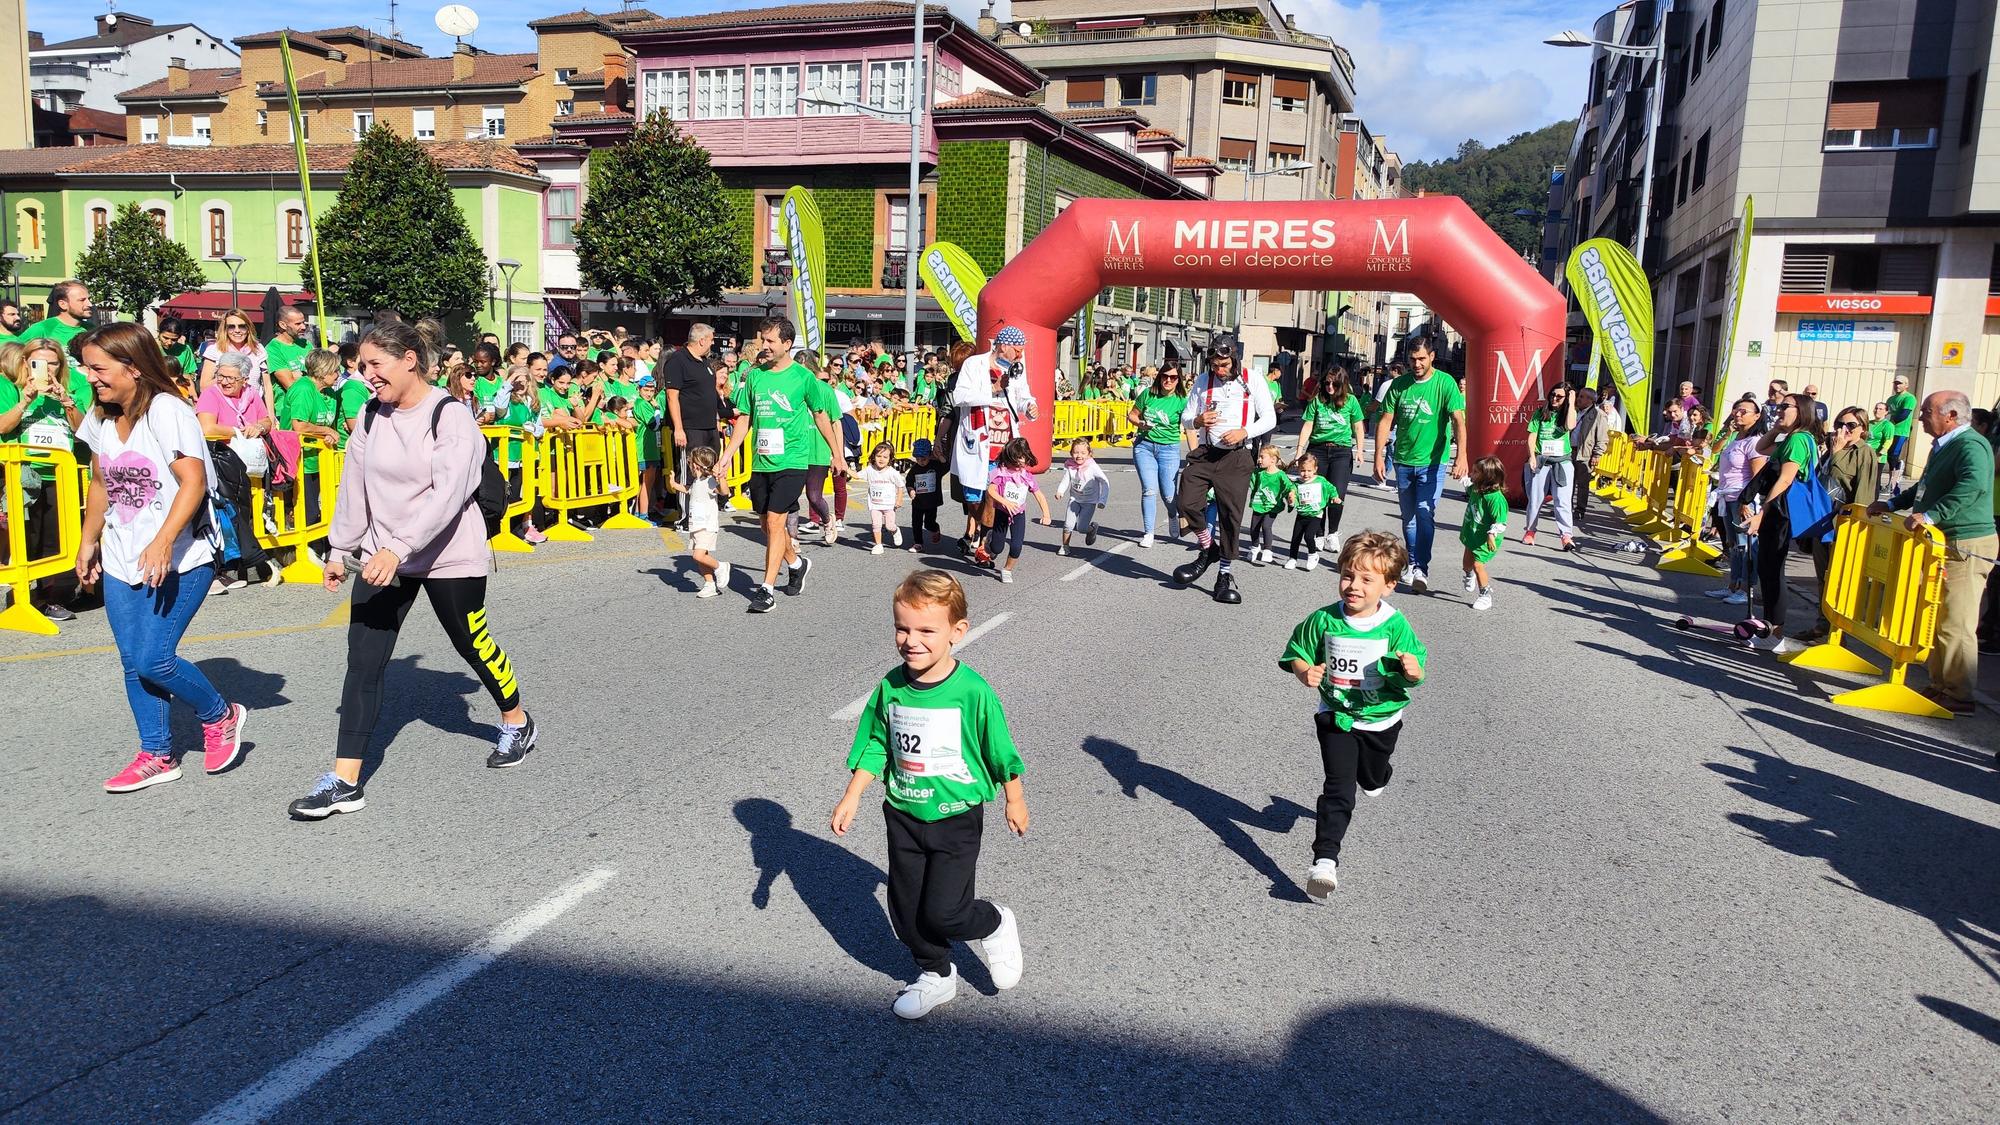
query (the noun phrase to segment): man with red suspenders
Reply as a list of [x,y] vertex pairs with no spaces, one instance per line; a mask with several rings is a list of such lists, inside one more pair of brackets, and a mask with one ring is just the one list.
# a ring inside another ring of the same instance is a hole
[[[1199,529],[1200,550],[1195,560],[1176,569],[1172,576],[1176,585],[1187,586],[1196,581],[1212,564],[1221,563],[1213,593],[1213,600],[1230,605],[1242,602],[1230,572],[1254,467],[1251,442],[1275,428],[1277,418],[1269,387],[1263,380],[1245,378],[1238,369],[1233,349],[1224,346],[1211,351],[1207,371],[1194,380],[1182,420],[1184,429],[1197,430],[1201,444],[1189,457],[1181,473],[1177,505],[1184,530]],[[1206,522],[1209,489],[1213,488],[1217,513],[1217,532],[1211,539]]]

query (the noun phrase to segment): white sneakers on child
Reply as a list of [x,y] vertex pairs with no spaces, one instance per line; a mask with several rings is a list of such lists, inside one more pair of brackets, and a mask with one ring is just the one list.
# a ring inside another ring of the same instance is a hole
[[707,599],[719,596],[720,591],[713,579],[707,579],[695,596],[701,599]]
[[873,555],[882,555],[884,552],[884,547],[879,541],[872,545],[870,552]]
[[891,542],[893,546],[900,548],[903,544],[903,537],[899,527],[891,529]]
[[1493,601],[1489,591],[1481,590],[1472,603],[1472,608],[1480,612],[1492,609]]
[[1068,553],[1067,545],[1059,545],[1056,552],[1059,557],[1067,557]]
[[1140,548],[1150,548],[1154,546],[1155,542],[1155,536],[1151,533],[1145,533],[1139,541]]
[[1006,584],[1012,584],[1014,581],[1014,574],[1012,570],[1002,568],[999,574],[1000,581]]
[[1319,556],[1316,552],[1308,556],[1304,564],[1303,569],[1310,572],[1317,569],[1320,561]]
[[903,989],[894,1003],[893,1010],[897,1016],[906,1020],[920,1019],[936,1008],[954,999],[958,989],[959,976],[954,966],[945,977],[928,971],[922,973],[917,980]]
[[1284,564],[1284,569],[1291,570],[1299,569],[1299,564],[1297,559],[1288,558]]
[[1428,576],[1423,568],[1413,566],[1407,574],[1407,580],[1413,593],[1422,594],[1428,592],[1429,588]]
[[1324,900],[1338,888],[1337,869],[1337,862],[1329,858],[1321,858],[1314,862],[1308,876],[1306,888],[1307,894],[1315,899]]
[[1016,917],[1008,907],[999,906],[1000,923],[994,932],[981,941],[982,956],[996,988],[1003,990],[1014,988],[1022,977],[1023,957]]
[[1476,580],[1474,573],[1470,571],[1466,571],[1463,576],[1463,588],[1466,594],[1471,594],[1475,593],[1477,589]]
[[725,562],[720,562],[712,579],[714,584],[719,590],[728,589],[732,573],[732,564]]

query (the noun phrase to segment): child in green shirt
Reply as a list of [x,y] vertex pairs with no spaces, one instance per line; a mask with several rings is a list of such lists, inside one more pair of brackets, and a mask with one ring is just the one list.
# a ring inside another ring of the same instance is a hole
[[868,699],[848,757],[851,778],[830,819],[833,833],[845,836],[855,817],[863,793],[877,775],[885,778],[889,911],[895,931],[914,956],[921,974],[893,1003],[897,1017],[914,1020],[956,997],[959,979],[949,953],[951,940],[978,941],[995,987],[1008,990],[1019,983],[1023,960],[1013,911],[973,896],[985,805],[998,787],[1004,792],[1006,825],[1023,838],[1030,823],[1021,780],[1023,768],[996,693],[985,680],[951,654],[968,632],[966,598],[960,583],[940,570],[912,572],[894,591],[892,607],[901,665],[888,673]]
[[1339,554],[1340,600],[1313,613],[1295,629],[1278,663],[1320,697],[1315,723],[1324,772],[1307,894],[1323,901],[1337,886],[1337,863],[1358,792],[1379,796],[1392,774],[1390,759],[1400,734],[1402,714],[1409,702],[1409,689],[1424,680],[1427,651],[1404,616],[1381,600],[1396,585],[1408,563],[1408,553],[1399,536],[1369,530],[1350,537]]
[[1886,402],[1877,402],[1873,408],[1873,419],[1869,424],[1867,431],[1867,443],[1877,454],[1878,465],[1886,463],[1895,438],[1895,423],[1889,419],[1889,409]]
[[1276,446],[1266,446],[1257,452],[1258,470],[1250,481],[1249,561],[1260,566],[1273,560],[1272,537],[1277,514],[1289,506],[1294,492],[1293,480],[1279,468],[1280,456]]
[[1472,605],[1475,610],[1491,609],[1490,578],[1486,565],[1496,556],[1505,535],[1508,506],[1503,492],[1505,468],[1497,457],[1489,456],[1478,460],[1472,467],[1466,512],[1460,531],[1460,539],[1463,546],[1464,588],[1467,594],[1477,593]]
[[[1319,563],[1319,548],[1325,527],[1325,515],[1329,506],[1343,503],[1334,485],[1319,473],[1319,462],[1313,454],[1307,452],[1295,462],[1299,479],[1292,499],[1297,510],[1289,557],[1285,565],[1286,569],[1316,570]],[[1301,564],[1301,546],[1307,549]]]

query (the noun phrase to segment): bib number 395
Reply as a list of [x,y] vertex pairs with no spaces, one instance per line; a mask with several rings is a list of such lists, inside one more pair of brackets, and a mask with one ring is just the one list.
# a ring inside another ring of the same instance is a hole
[[1325,681],[1332,686],[1341,689],[1378,690],[1385,684],[1379,665],[1388,652],[1386,640],[1348,637],[1327,637],[1326,642]]

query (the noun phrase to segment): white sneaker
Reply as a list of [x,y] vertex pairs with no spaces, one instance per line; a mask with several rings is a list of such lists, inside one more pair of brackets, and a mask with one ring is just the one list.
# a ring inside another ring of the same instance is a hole
[[1408,578],[1412,591],[1420,594],[1428,592],[1429,588],[1428,576],[1422,567],[1412,567]]
[[1376,797],[1383,793],[1386,789],[1386,785],[1374,789],[1360,788],[1358,792],[1370,797]]
[[1010,584],[1014,582],[1014,574],[1012,570],[1002,568],[1000,571],[1000,580],[1006,584]]
[[1067,546],[1059,545],[1056,552],[1059,557],[1067,557],[1068,553]]
[[884,547],[879,541],[872,545],[870,552],[873,555],[882,555],[884,552]]
[[219,596],[226,595],[229,591],[230,587],[224,579],[218,577],[213,580],[209,591],[209,596]]
[[1151,548],[1155,542],[1155,536],[1151,533],[1144,534],[1138,544],[1142,548]]
[[1774,656],[1783,656],[1794,655],[1805,651],[1809,646],[1803,642],[1778,634],[1774,634],[1767,644],[1762,646]]
[[1472,603],[1472,608],[1479,611],[1492,609],[1493,601],[1489,592],[1481,590]]
[[1016,918],[1009,908],[1000,905],[998,909],[1001,921],[998,928],[981,942],[982,955],[995,986],[1001,990],[1011,989],[1019,983],[1022,973],[1023,959]]
[[958,975],[954,966],[946,977],[927,971],[922,973],[915,982],[905,987],[894,1002],[893,1009],[898,1017],[908,1020],[920,1019],[939,1006],[955,998],[958,986]]
[[823,541],[825,545],[834,545],[837,541],[841,525],[836,522],[830,522],[825,526]]
[[231,590],[245,588],[249,582],[238,573],[225,578],[218,579],[226,588]]
[[1328,546],[1324,549],[1331,554],[1338,555],[1342,547],[1342,540],[1340,535],[1336,534],[1327,537]]
[[279,568],[273,562],[270,575],[261,583],[268,588],[275,588],[284,585],[284,578]]
[[1732,597],[1737,592],[1724,588],[1717,588],[1704,591],[1705,596],[1715,599],[1726,599]]
[[1469,571],[1464,573],[1463,578],[1463,587],[1465,592],[1469,594],[1475,593],[1477,589],[1475,575]]
[[1729,594],[1724,599],[1724,604],[1731,605],[1746,605],[1750,602],[1746,591],[1737,591]]
[[1299,568],[1299,562],[1295,559],[1288,558],[1284,564],[1284,569],[1291,570],[1295,570]]
[[892,545],[900,548],[903,544],[903,537],[899,527],[891,529],[891,541]]
[[726,562],[720,562],[712,579],[714,585],[720,590],[729,588],[732,571],[732,565]]
[[713,580],[705,581],[701,589],[696,593],[696,597],[702,599],[707,599],[719,596],[720,591]]
[[1306,889],[1309,896],[1323,900],[1338,888],[1336,860],[1324,858],[1315,861],[1309,872]]
[[1316,553],[1309,556],[1304,565],[1303,569],[1307,571],[1313,571],[1317,569],[1319,565],[1319,555]]

